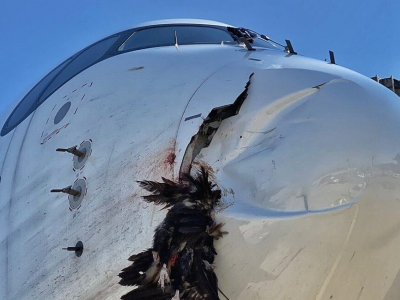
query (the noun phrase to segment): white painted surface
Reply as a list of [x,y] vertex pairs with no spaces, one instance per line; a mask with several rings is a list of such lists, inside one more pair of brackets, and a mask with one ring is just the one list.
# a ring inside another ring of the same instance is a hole
[[[398,299],[400,292],[398,281],[400,236],[398,226],[400,167],[395,159],[400,148],[400,140],[397,133],[400,126],[399,98],[385,89],[377,99],[378,85],[363,83],[311,71],[284,69],[256,71],[252,78],[248,96],[238,115],[223,121],[210,146],[201,151],[195,164],[207,164],[226,192],[224,199],[226,208],[219,216],[226,224],[230,234],[220,242],[216,265],[221,289],[232,299]],[[319,88],[310,88],[323,83]]]
[[[232,299],[331,299],[397,299],[399,260],[398,197],[399,179],[398,164],[393,159],[400,149],[399,126],[399,100],[395,95],[371,80],[341,67],[272,50],[247,51],[241,47],[206,45],[155,48],[131,52],[108,59],[84,71],[54,93],[36,112],[0,141],[1,182],[0,187],[0,291],[1,299],[117,299],[128,290],[118,285],[117,273],[128,264],[126,259],[132,254],[150,246],[154,227],[160,222],[164,213],[142,201],[136,180],[158,180],[163,176],[171,178],[177,175],[185,145],[201,124],[200,118],[187,124],[181,120],[199,111],[206,116],[212,108],[232,103],[243,90],[252,72],[249,94],[238,115],[223,121],[211,144],[200,153],[196,163],[208,163],[224,192],[225,208],[217,217],[225,222],[230,234],[217,243],[218,257],[216,264],[221,289]],[[87,177],[88,191],[80,210],[69,212],[67,195],[50,194],[50,189],[64,187],[83,177]],[[70,154],[54,152],[57,147],[69,147],[93,139],[93,152],[83,170],[74,173]],[[55,126],[52,121],[59,108],[67,101],[71,101],[71,109],[63,120]],[[63,251],[61,247],[72,246],[81,239],[85,248],[82,258]]]
[[228,27],[233,27],[233,26],[223,23],[209,20],[199,19],[161,19],[163,20],[158,20],[140,23],[135,25],[134,28],[158,25],[177,24],[189,24],[206,25],[210,25]]

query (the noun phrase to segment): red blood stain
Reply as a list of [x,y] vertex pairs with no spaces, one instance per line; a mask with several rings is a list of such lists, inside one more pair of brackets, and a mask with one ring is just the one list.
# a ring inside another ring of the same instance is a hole
[[175,163],[175,140],[171,140],[165,147],[161,147],[157,150],[151,153],[148,153],[142,157],[144,158],[138,160],[136,164],[136,174],[140,174],[138,179],[149,178],[152,180],[157,180],[162,176],[166,178],[171,178],[173,181],[173,174]]
[[167,163],[172,166],[175,162],[176,155],[174,154],[176,153],[169,153],[165,160],[165,163]]
[[170,265],[168,266],[174,266],[175,263],[177,259],[178,255],[176,254],[170,259],[168,264]]

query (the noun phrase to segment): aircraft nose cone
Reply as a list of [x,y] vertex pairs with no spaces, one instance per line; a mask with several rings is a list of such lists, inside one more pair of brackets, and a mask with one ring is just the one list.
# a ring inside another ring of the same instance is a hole
[[248,88],[248,95],[238,114],[223,121],[209,146],[200,152],[195,163],[210,165],[223,191],[221,212],[215,217],[227,225],[223,228],[230,233],[216,244],[218,255],[216,262],[220,288],[230,299],[358,299],[361,294],[367,299],[399,299],[400,264],[397,257],[400,244],[398,219],[400,183],[400,167],[398,160],[400,153],[400,101],[396,95],[369,79],[361,80],[308,70],[281,69],[255,72]]
[[400,167],[394,159],[400,151],[400,138],[397,133],[400,126],[400,101],[396,95],[372,82],[362,83],[324,73],[304,70],[283,69],[256,72],[251,80],[248,96],[241,108],[240,113],[222,124],[210,146],[202,150],[201,161],[218,162],[212,165],[214,169],[218,169],[221,180],[234,190],[236,202],[250,204],[248,208],[240,207],[241,214],[249,208],[249,214],[253,214],[250,207],[256,206],[259,214],[281,216],[325,211],[352,205],[364,191],[370,178],[385,173],[400,177]]

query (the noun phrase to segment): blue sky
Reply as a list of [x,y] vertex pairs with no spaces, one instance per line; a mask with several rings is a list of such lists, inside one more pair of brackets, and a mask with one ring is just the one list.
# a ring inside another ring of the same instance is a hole
[[215,20],[242,27],[246,27],[265,34],[275,40],[282,42],[289,38],[298,54],[324,60],[329,58],[328,51],[333,49],[338,64],[354,70],[370,77],[377,74],[381,77],[393,76],[400,79],[400,41],[398,28],[400,28],[400,1],[392,0],[333,0],[329,1],[317,0],[298,1],[293,0],[281,1],[234,1],[216,0],[212,1],[156,0],[149,1],[123,0],[75,0],[61,1],[39,0],[34,1],[18,0],[9,1],[3,0],[0,5],[0,113],[13,102],[20,98],[39,80],[49,71],[66,58],[93,42],[112,33],[129,28],[140,22],[168,18],[198,18]]

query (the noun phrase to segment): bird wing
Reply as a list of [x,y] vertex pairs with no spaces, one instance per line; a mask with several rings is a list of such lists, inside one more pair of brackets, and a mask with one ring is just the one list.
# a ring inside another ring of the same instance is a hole
[[140,285],[145,277],[145,272],[149,269],[153,262],[153,258],[151,248],[138,254],[130,257],[129,260],[134,262],[131,265],[123,269],[118,275],[121,279],[119,283],[125,286],[129,286]]
[[203,248],[197,248],[194,250],[193,269],[193,276],[192,287],[189,291],[189,296],[188,300],[201,300],[220,300],[218,296],[218,281],[213,269],[208,261],[203,260]]
[[139,185],[143,188],[152,193],[151,195],[142,196],[144,200],[149,203],[153,203],[157,205],[164,205],[164,209],[172,206],[187,199],[190,191],[190,187],[184,184],[176,183],[162,177],[163,183],[152,181],[148,181],[146,180],[142,181],[138,181]]
[[171,300],[174,294],[174,292],[170,286],[167,286],[164,291],[161,289],[156,285],[146,285],[135,289],[126,294],[121,297],[122,300]]

